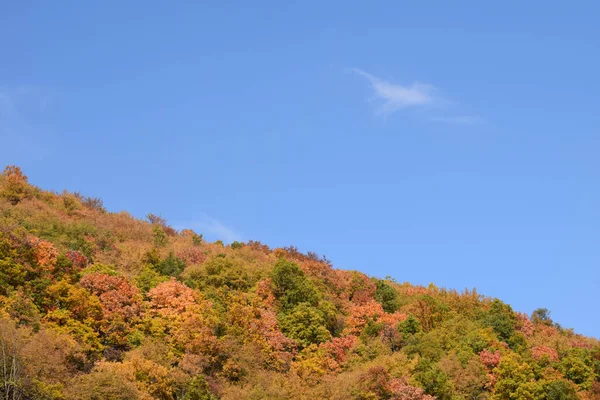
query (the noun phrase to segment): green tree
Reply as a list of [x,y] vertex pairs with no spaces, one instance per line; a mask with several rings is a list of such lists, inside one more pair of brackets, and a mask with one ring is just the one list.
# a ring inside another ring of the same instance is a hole
[[201,234],[195,234],[195,232],[192,236],[192,242],[194,246],[200,246],[203,242],[203,235]]
[[217,397],[211,393],[210,389],[206,380],[203,376],[197,376],[192,378],[188,384],[184,395],[182,400],[217,400]]
[[170,252],[168,256],[163,260],[159,262],[156,266],[156,270],[162,274],[169,276],[178,277],[182,273],[185,268],[185,262],[175,256],[173,252]]
[[578,385],[581,389],[586,390],[591,388],[594,378],[594,372],[592,367],[588,365],[589,359],[583,351],[577,349],[570,352],[568,356],[562,359],[560,364],[560,368],[566,378]]
[[271,277],[273,285],[273,292],[276,298],[280,300],[282,309],[288,310],[301,303],[307,303],[313,305],[318,304],[319,296],[311,281],[307,279],[303,271],[294,263],[281,258],[276,264]]
[[436,364],[426,359],[422,359],[417,367],[417,372],[415,376],[416,380],[421,384],[427,394],[433,395],[439,400],[451,400],[452,389],[447,376],[441,368]]
[[509,343],[511,338],[515,332],[517,321],[515,314],[510,306],[505,304],[498,299],[494,299],[491,304],[490,310],[487,314],[485,321],[489,327],[490,325],[500,340]]
[[398,310],[399,306],[398,294],[396,290],[384,280],[376,279],[375,282],[376,289],[375,294],[375,299],[381,304],[384,311],[388,313],[393,313]]
[[544,396],[545,394],[545,400],[577,400],[579,399],[576,388],[571,383],[561,380],[555,380],[548,383],[543,386]]
[[322,312],[308,303],[300,303],[287,313],[283,313],[278,316],[278,321],[282,331],[286,336],[297,341],[302,347],[306,347],[313,343],[317,344],[331,339],[331,334],[325,326],[326,322]]
[[534,382],[534,374],[531,366],[526,363],[514,352],[502,357],[498,366],[494,370],[497,380],[493,398],[498,400],[515,399],[532,400],[536,398],[536,394],[539,389],[538,385]]
[[413,315],[409,315],[407,319],[403,321],[398,324],[398,331],[407,337],[415,334],[422,331],[421,325],[418,319],[416,319]]
[[159,225],[154,225],[153,230],[154,243],[155,247],[163,247],[167,245],[168,243],[168,238],[162,227]]
[[169,278],[163,275],[158,273],[151,265],[147,265],[138,275],[135,279],[136,283],[138,287],[143,293],[147,293],[151,289],[155,287],[159,284],[163,282],[168,281]]
[[532,312],[531,319],[533,322],[546,325],[552,325],[552,319],[550,318],[551,312],[546,308],[538,308]]

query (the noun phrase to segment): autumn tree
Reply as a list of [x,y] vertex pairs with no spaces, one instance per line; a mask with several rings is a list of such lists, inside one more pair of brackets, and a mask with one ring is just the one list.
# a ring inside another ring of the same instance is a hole
[[89,374],[81,375],[73,379],[68,388],[69,398],[75,400],[133,400],[140,399],[141,395],[133,381],[134,379],[132,372],[127,371],[121,363],[99,362]]
[[0,196],[5,198],[14,205],[18,204],[20,201],[29,196],[30,192],[30,186],[28,185],[27,178],[23,173],[20,167],[12,165],[8,165],[3,171],[4,181],[3,186],[0,192]]
[[303,254],[295,246],[274,249],[255,241],[225,245],[219,241],[211,243],[191,230],[176,231],[162,218],[150,215],[147,222],[136,219],[129,214],[105,212],[100,201],[88,200],[78,193],[45,191],[31,186],[18,167],[8,167],[0,181],[0,400],[80,400],[121,399],[202,400],[226,399],[386,399],[391,400],[498,399],[567,400],[600,398],[600,341],[580,335],[553,322],[547,309],[534,310],[530,319],[499,300],[487,298],[476,292],[401,284],[390,278],[378,279],[357,271],[334,269],[329,260],[310,252]]
[[107,343],[118,346],[123,346],[127,345],[127,336],[130,332],[134,323],[139,319],[142,310],[141,297],[138,289],[129,282],[126,278],[119,276],[115,276],[99,273],[94,273],[85,276],[79,283],[85,288],[100,299],[102,311],[102,318],[100,322],[100,330],[106,336]]
[[0,319],[0,376],[2,380],[0,388],[0,394],[5,400],[20,399],[24,396],[23,381],[23,362],[19,354],[20,349],[22,345],[22,341],[21,334],[12,321],[4,319]]

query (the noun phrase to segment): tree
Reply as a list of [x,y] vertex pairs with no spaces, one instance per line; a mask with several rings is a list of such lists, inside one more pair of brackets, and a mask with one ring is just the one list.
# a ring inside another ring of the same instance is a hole
[[412,314],[418,319],[423,330],[427,332],[435,328],[444,320],[445,316],[449,310],[448,306],[436,298],[430,295],[423,295],[418,297],[418,301],[414,302],[411,308]]
[[201,265],[193,266],[186,271],[186,280],[191,286],[202,289],[207,287],[220,288],[226,288],[234,290],[246,290],[253,286],[260,275],[259,271],[254,271],[238,259],[220,254],[206,261]]
[[161,283],[169,280],[169,278],[159,273],[150,265],[146,265],[138,275],[135,279],[137,286],[142,292],[147,293],[147,292]]
[[511,307],[503,303],[499,299],[494,299],[491,304],[491,306],[485,321],[487,325],[492,327],[494,331],[502,341],[508,343],[514,334],[516,329],[517,321],[516,316]]
[[0,193],[0,195],[8,200],[11,204],[15,205],[30,195],[30,188],[27,182],[27,176],[24,175],[19,166],[9,165],[4,169],[3,175],[5,178],[3,187]]
[[594,378],[594,372],[591,366],[588,365],[585,353],[579,350],[572,350],[569,355],[561,360],[560,368],[566,378],[578,385],[581,389],[586,390],[591,388]]
[[359,272],[353,271],[351,274],[351,282],[348,283],[349,299],[354,303],[360,305],[370,302],[374,299],[375,294],[376,290],[375,284],[364,274]]
[[135,400],[140,398],[140,394],[133,381],[133,377],[124,369],[122,364],[107,362],[100,362],[96,366],[90,373],[79,376],[69,385],[69,399],[78,400]]
[[80,284],[100,299],[102,311],[102,320],[100,321],[100,331],[105,335],[107,343],[117,346],[125,346],[128,344],[127,335],[131,332],[133,324],[138,321],[141,315],[142,307],[142,298],[138,288],[132,285],[126,278],[119,276],[114,276],[98,273],[92,273],[81,279]]
[[526,363],[517,354],[511,353],[506,356],[502,357],[498,366],[493,371],[497,379],[495,387],[493,399],[503,400],[506,399],[527,399],[532,400],[536,398],[536,393],[539,389],[534,380],[534,374],[531,366]]
[[98,297],[92,294],[87,290],[82,287],[70,284],[65,279],[48,287],[47,294],[47,302],[49,307],[53,309],[61,309],[68,310],[73,318],[80,321],[85,321],[89,319],[96,320],[100,319],[102,315],[102,306]]
[[427,394],[434,396],[439,400],[451,400],[451,386],[447,376],[443,370],[436,364],[426,359],[422,359],[422,360],[417,367],[417,372],[415,376],[416,380],[421,384]]
[[175,256],[173,252],[169,252],[169,255],[163,260],[159,262],[156,266],[156,270],[163,275],[175,277],[177,277],[182,273],[185,268],[185,262]]
[[171,280],[160,284],[148,292],[148,296],[150,299],[150,307],[158,314],[167,317],[175,316],[182,313],[191,306],[196,303],[194,290],[179,282],[172,278]]
[[395,378],[390,380],[389,384],[391,393],[391,399],[396,400],[435,400],[435,397],[432,396],[425,393],[425,391],[421,388],[409,385],[402,379]]
[[283,310],[288,310],[301,303],[307,303],[315,306],[319,297],[311,281],[307,279],[303,271],[296,264],[280,258],[274,268],[271,278],[273,286],[273,293],[280,302]]
[[7,295],[10,289],[24,285],[27,280],[29,273],[28,269],[21,260],[22,248],[15,246],[7,235],[0,231],[0,294]]
[[203,376],[197,376],[192,378],[188,384],[184,395],[183,400],[217,400],[217,397],[212,394],[206,380]]
[[317,344],[329,340],[332,336],[325,326],[325,319],[322,312],[308,303],[300,303],[287,313],[278,316],[278,320],[283,333],[288,337],[297,341],[302,347],[306,347],[311,344]]
[[401,322],[398,326],[398,331],[404,336],[402,337],[407,337],[416,334],[422,330],[421,325],[418,319],[416,319],[413,315],[409,315],[405,321]]
[[536,323],[551,326],[553,322],[551,318],[550,319],[551,312],[546,308],[538,308],[532,312],[531,319],[534,323]]
[[377,279],[375,282],[376,289],[375,294],[375,298],[382,306],[384,311],[388,313],[393,313],[397,311],[399,307],[398,293],[393,287],[383,280]]
[[95,197],[80,196],[81,202],[83,206],[89,208],[89,209],[97,211],[103,214],[107,212],[104,206],[103,201],[101,198]]
[[563,380],[554,380],[544,385],[543,388],[546,400],[575,400],[579,399],[576,388],[573,384]]
[[0,394],[4,400],[17,400],[22,398],[24,394],[23,387],[23,368],[22,361],[19,356],[19,349],[21,345],[21,340],[19,332],[13,322],[5,319],[0,319],[0,375],[2,380],[0,390]]
[[162,226],[158,225],[153,226],[154,246],[158,248],[167,246],[167,245],[169,241],[167,236]]
[[359,399],[391,399],[392,392],[389,383],[390,379],[389,372],[382,366],[376,366],[371,368],[359,378],[359,386],[362,390],[356,394]]
[[40,399],[46,399],[63,398],[63,390],[74,374],[80,371],[87,361],[80,345],[69,335],[58,333],[52,329],[43,329],[29,337],[23,345],[22,355],[25,377],[25,387],[31,398]]

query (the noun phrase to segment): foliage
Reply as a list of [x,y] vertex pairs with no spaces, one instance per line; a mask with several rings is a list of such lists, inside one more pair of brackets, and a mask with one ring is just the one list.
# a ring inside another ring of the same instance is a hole
[[157,247],[165,247],[168,243],[168,238],[162,226],[157,225],[153,227],[154,241],[154,246]]
[[494,299],[492,302],[491,307],[486,317],[485,321],[487,325],[492,327],[495,332],[501,340],[508,343],[514,334],[515,332],[517,320],[515,315],[511,307],[503,303],[499,299]]
[[318,302],[318,294],[314,286],[311,281],[307,279],[304,273],[297,264],[293,263],[281,258],[275,265],[271,278],[273,286],[273,293],[280,302],[282,310],[288,310],[301,303],[306,303],[314,305]]
[[232,242],[230,246],[231,246],[232,249],[238,249],[244,246],[244,244],[240,242],[236,241]]
[[325,326],[325,319],[323,313],[318,309],[308,303],[304,302],[297,305],[287,313],[282,314],[278,317],[278,321],[283,333],[287,336],[295,340],[303,347],[313,344],[318,344],[326,341],[330,339],[331,335]]
[[382,306],[384,311],[388,313],[393,313],[397,311],[400,305],[399,302],[399,296],[397,292],[390,284],[383,280],[378,279],[375,283],[376,289],[375,294],[375,298]]
[[274,249],[259,242],[210,243],[189,228],[177,232],[161,217],[149,213],[147,221],[140,221],[125,213],[108,213],[99,199],[66,192],[58,194],[33,187],[19,168],[11,165],[0,178],[0,376],[0,399],[191,399],[380,399],[411,400],[506,399],[564,400],[600,398],[600,341],[577,334],[552,322],[550,311],[540,307],[528,317],[499,300],[487,298],[474,291],[459,292],[430,285],[426,287],[369,277],[361,272],[335,269],[327,258],[310,252],[305,254],[292,246]]
[[217,400],[217,397],[212,394],[207,383],[205,378],[201,376],[196,376],[190,380],[185,394],[183,398],[185,400]]
[[27,176],[24,175],[20,167],[12,165],[6,167],[3,172],[4,180],[2,188],[0,191],[0,196],[5,198],[14,205],[18,204],[20,201],[29,196],[31,191],[27,181]]
[[155,267],[158,272],[163,275],[177,277],[182,273],[186,266],[184,261],[175,256],[173,252],[169,252],[168,256],[164,259],[157,263]]

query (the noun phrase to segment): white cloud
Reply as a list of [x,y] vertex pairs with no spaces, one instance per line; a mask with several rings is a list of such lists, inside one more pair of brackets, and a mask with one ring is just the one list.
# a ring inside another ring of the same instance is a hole
[[201,234],[214,238],[216,240],[222,240],[227,243],[230,243],[234,241],[242,241],[242,235],[234,229],[226,225],[222,222],[205,214],[201,214],[193,219],[191,222],[181,224],[177,224],[177,229],[190,228]]
[[407,86],[393,83],[380,78],[355,67],[352,71],[366,78],[370,83],[375,96],[381,103],[378,107],[378,113],[387,115],[405,108],[428,106],[440,101],[435,95],[436,90],[434,86],[426,83],[414,82]]
[[[458,125],[479,125],[485,123],[485,119],[477,115],[460,115],[438,116],[441,109],[460,109],[459,105],[439,95],[439,90],[433,85],[416,81],[409,85],[402,85],[388,81],[363,70],[354,67],[351,71],[362,76],[370,82],[370,86],[373,91],[375,102],[377,106],[377,114],[387,116],[401,110],[411,108],[420,110],[419,115],[429,121]],[[432,111],[433,108],[438,111]]]

